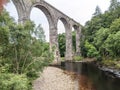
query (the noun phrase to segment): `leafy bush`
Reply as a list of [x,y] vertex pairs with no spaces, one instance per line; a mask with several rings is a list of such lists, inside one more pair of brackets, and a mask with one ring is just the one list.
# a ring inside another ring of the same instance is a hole
[[119,69],[120,69],[120,63],[118,63],[114,66]]
[[[44,67],[48,65],[53,59],[54,58],[52,53],[49,50],[49,45],[46,41],[45,43],[45,38],[43,30],[40,25],[35,29],[34,24],[33,22],[27,21],[23,24],[17,24],[9,15],[6,11],[3,11],[0,16],[0,90],[31,90],[27,87],[29,87],[33,84],[30,85],[29,83],[31,83],[33,79],[35,79],[38,75],[38,73],[42,71]],[[32,36],[34,35],[35,37]],[[14,74],[11,74],[12,73]]]
[[99,55],[99,53],[94,46],[87,41],[85,43],[85,47],[87,51],[87,56],[91,58],[96,57],[100,56]]
[[114,66],[115,65],[115,61],[113,60],[102,60],[102,64],[106,65],[107,66]]
[[73,59],[75,61],[79,61],[83,60],[83,57],[79,56],[74,56]]
[[29,86],[29,82],[26,76],[24,75],[10,74],[9,74],[3,73],[5,74],[0,74],[0,90],[30,90]]
[[65,57],[61,57],[61,59],[60,57],[61,61],[65,61]]
[[104,61],[103,59],[101,63],[106,66],[111,68],[112,67],[113,68],[120,69],[120,60],[112,59],[105,59]]
[[116,58],[120,57],[120,37],[119,39],[120,35],[120,31],[119,31],[117,32],[115,33],[117,34],[110,34],[105,42],[104,46],[106,50],[108,53],[109,57]]

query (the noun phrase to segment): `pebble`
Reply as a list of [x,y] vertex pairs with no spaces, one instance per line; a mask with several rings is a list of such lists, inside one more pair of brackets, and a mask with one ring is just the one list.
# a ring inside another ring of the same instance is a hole
[[46,67],[43,72],[38,79],[36,79],[33,83],[33,90],[76,90],[75,84],[76,84],[75,80],[72,79],[71,76],[64,73],[64,70],[54,67],[49,67],[51,66],[47,67]]

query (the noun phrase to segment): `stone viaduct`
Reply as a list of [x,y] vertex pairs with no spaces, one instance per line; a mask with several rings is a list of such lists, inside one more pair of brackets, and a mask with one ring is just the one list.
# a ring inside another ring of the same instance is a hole
[[61,20],[63,23],[65,28],[66,38],[66,48],[65,59],[68,60],[72,60],[73,55],[72,46],[72,28],[74,28],[76,32],[76,54],[79,55],[80,53],[80,40],[81,32],[81,28],[80,24],[60,11],[46,2],[47,1],[41,0],[12,0],[17,10],[18,14],[18,19],[19,17],[18,21],[21,23],[25,22],[25,21],[30,19],[30,14],[33,7],[35,7],[39,9],[44,13],[47,18],[49,25],[50,44],[50,48],[51,50],[53,46],[54,48],[54,50],[55,60],[59,60],[59,56],[58,41],[58,33],[57,28],[58,20]]

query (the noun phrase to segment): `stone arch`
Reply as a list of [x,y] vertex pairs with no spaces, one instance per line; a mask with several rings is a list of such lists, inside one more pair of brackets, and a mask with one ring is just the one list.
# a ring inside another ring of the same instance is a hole
[[66,49],[65,52],[66,50],[65,55],[65,60],[72,60],[72,28],[68,18],[66,17],[64,17],[60,16],[59,18],[58,16],[57,23],[59,19],[60,20],[63,22],[65,29],[66,43]]
[[[63,18],[59,18],[57,19],[57,33],[59,34],[59,32],[62,32],[62,33],[60,33],[61,34],[64,33],[65,36],[64,36],[64,39],[63,39],[64,41],[62,41],[64,45],[66,46],[66,30],[67,30],[67,27],[68,25],[67,24],[69,23],[66,21],[66,19]],[[60,57],[65,57],[66,47],[62,48],[63,51],[62,51],[59,49]],[[59,41],[58,41],[58,46],[60,48],[60,44]],[[58,40],[59,40],[59,37],[58,37]],[[59,30],[62,30],[62,31]],[[60,25],[60,27],[59,26]],[[63,31],[64,30],[64,31]],[[64,51],[64,52],[63,51]]]
[[[71,18],[66,15],[48,3],[46,1],[42,0],[12,0],[15,5],[18,12],[19,20],[20,23],[24,23],[25,21],[30,19],[30,14],[33,7],[37,7],[38,8],[44,13],[47,18],[49,24],[50,38],[50,47],[52,50],[52,47],[55,47],[53,52],[54,52],[55,57],[56,55],[55,59],[58,60],[59,56],[58,45],[57,28],[57,23],[59,19],[62,21],[65,27],[66,35],[66,60],[72,60],[72,26],[75,24],[77,24],[79,27],[79,24]],[[75,30],[79,33],[80,33],[80,27],[77,29],[79,30]],[[77,35],[79,35],[78,33]]]
[[78,25],[74,24],[73,27],[76,31],[79,27]]
[[53,51],[54,55],[55,62],[56,60],[58,63],[59,59],[59,54],[58,45],[57,32],[57,24],[55,23],[56,19],[54,17],[54,12],[52,12],[50,7],[47,7],[45,4],[38,2],[34,4],[33,3],[29,10],[29,16],[31,12],[33,7],[35,7],[41,10],[45,15],[47,19],[49,26],[49,39],[50,37],[49,41],[50,45],[50,50]]
[[[31,7],[29,11],[29,15],[30,15],[31,12],[34,6],[35,7],[41,10],[45,14],[46,18],[47,18],[49,25],[49,29],[50,27],[53,24],[54,21],[51,13],[50,10],[46,7],[44,5],[42,5],[39,3],[34,4]],[[30,17],[30,16],[29,16]]]
[[[12,1],[14,4],[16,8],[18,15],[18,20],[19,24],[21,22],[23,22],[29,19],[28,14],[29,13],[25,11],[27,11],[25,7],[22,7],[25,5],[24,2],[19,1],[21,0],[12,0]],[[25,13],[24,14],[24,12],[25,12]]]
[[60,20],[63,24],[65,28],[65,32],[66,34],[66,30],[69,28],[69,24],[67,20],[63,17],[58,17],[57,20],[57,25],[59,20]]
[[[9,13],[11,17],[12,16],[15,20],[17,23],[18,21],[19,16],[18,11],[14,3],[12,2],[14,1],[10,1],[9,4],[8,2],[6,6],[5,4],[5,8]],[[11,12],[11,8],[14,13],[10,13]]]

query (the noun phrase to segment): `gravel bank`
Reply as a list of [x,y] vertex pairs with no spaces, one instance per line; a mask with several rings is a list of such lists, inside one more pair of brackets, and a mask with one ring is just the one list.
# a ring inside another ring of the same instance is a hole
[[71,78],[71,76],[64,73],[64,71],[58,68],[54,67],[48,67],[46,68],[45,68],[42,74],[38,79],[34,81],[33,86],[33,90],[77,90],[79,89],[75,87],[75,84],[77,84],[77,82]]

